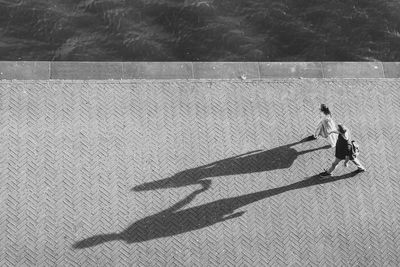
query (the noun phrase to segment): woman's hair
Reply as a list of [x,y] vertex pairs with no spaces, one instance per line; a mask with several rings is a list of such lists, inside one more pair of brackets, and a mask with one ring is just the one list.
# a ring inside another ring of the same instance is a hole
[[321,104],[320,111],[324,113],[326,115],[331,115],[331,113],[329,109],[325,104]]

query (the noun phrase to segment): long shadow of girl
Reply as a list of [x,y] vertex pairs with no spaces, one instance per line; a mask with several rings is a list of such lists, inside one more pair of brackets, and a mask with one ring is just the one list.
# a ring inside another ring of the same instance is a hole
[[203,181],[203,188],[192,193],[184,199],[167,209],[156,214],[137,221],[120,233],[115,233],[98,235],[85,239],[74,244],[73,248],[80,249],[98,245],[105,242],[120,240],[130,243],[142,242],[158,238],[176,235],[187,232],[207,227],[214,224],[238,217],[244,214],[244,210],[235,212],[235,210],[252,203],[281,193],[314,185],[326,183],[348,178],[353,177],[355,173],[350,173],[341,176],[333,177],[329,179],[322,179],[317,176],[312,176],[298,182],[289,185],[232,198],[227,198],[179,211],[182,208],[193,200],[197,195],[206,190],[210,185],[210,181]]

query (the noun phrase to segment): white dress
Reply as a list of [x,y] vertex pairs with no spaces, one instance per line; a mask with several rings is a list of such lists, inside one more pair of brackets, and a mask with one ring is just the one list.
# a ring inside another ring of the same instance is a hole
[[315,135],[316,137],[320,136],[327,139],[331,146],[334,147],[336,146],[337,138],[338,138],[338,134],[334,133],[330,134],[328,133],[332,131],[337,131],[337,127],[336,124],[331,117],[331,116],[328,115],[323,118],[318,125],[317,130],[316,128]]

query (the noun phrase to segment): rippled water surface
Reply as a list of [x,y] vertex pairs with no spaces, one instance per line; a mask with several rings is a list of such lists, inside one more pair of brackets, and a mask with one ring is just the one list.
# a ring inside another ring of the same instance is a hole
[[209,0],[20,0],[0,0],[0,60],[40,60],[131,61],[135,60],[170,61],[327,61],[331,60],[348,61],[372,60],[393,61],[400,61],[400,0]]

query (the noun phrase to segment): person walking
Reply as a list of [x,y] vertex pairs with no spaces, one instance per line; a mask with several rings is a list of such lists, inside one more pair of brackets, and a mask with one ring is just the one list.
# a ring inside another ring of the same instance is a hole
[[339,163],[343,160],[345,160],[344,165],[346,168],[348,165],[348,160],[352,161],[357,167],[357,170],[353,173],[359,173],[367,171],[365,168],[360,162],[352,153],[352,144],[350,140],[350,134],[348,129],[344,125],[338,124],[338,130],[331,131],[329,134],[333,134],[334,133],[338,134],[338,137],[336,145],[335,157],[336,157],[331,167],[327,170],[319,174],[322,177],[327,177],[331,176],[331,174],[336,168]]
[[315,140],[319,137],[322,137],[327,139],[331,146],[331,147],[335,147],[337,141],[338,135],[339,134],[334,133],[330,134],[328,134],[336,129],[336,124],[332,118],[332,115],[329,109],[325,104],[321,104],[320,109],[322,117],[322,118],[317,127],[314,134],[308,137],[308,140]]

